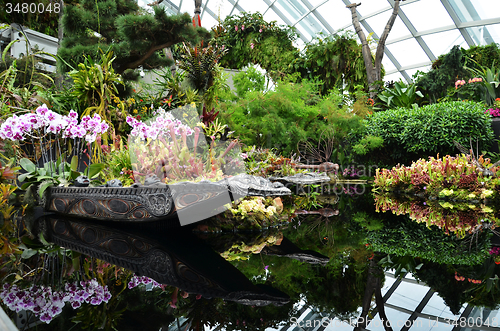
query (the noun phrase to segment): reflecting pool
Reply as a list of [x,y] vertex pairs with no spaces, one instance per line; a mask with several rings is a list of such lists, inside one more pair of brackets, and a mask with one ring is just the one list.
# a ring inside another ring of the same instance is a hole
[[230,208],[223,214],[183,227],[157,222],[127,224],[65,217],[44,213],[27,214],[17,226],[18,246],[3,246],[1,275],[3,288],[0,294],[3,309],[21,330],[305,330],[498,330],[500,324],[497,307],[500,302],[498,280],[500,257],[500,243],[494,225],[486,225],[477,218],[487,212],[497,216],[496,206],[478,207],[474,213],[462,206],[384,194],[374,195],[370,186],[357,183],[337,183],[336,187],[318,193],[307,191],[278,199],[250,198],[241,206],[252,205],[263,213]]

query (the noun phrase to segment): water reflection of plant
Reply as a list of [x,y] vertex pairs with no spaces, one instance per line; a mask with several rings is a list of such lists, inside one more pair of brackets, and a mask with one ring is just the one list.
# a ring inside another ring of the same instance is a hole
[[50,323],[52,319],[61,313],[67,301],[74,309],[81,307],[83,302],[94,305],[99,305],[103,302],[108,302],[111,296],[107,286],[101,286],[94,278],[93,280],[70,283],[65,284],[64,290],[59,291],[54,290],[49,286],[40,286],[34,285],[26,289],[20,289],[17,285],[7,284],[3,284],[3,290],[0,294],[0,298],[7,307],[12,310],[18,312],[22,310],[30,311],[43,322]]
[[[335,258],[325,267],[318,265],[314,265],[283,257],[264,255],[252,255],[248,261],[233,261],[234,265],[248,277],[256,282],[264,282],[265,266],[268,265],[268,272],[264,283],[274,287],[288,294],[291,299],[291,304],[303,301],[309,306],[320,311],[327,311],[345,318],[353,317],[357,309],[360,305],[364,290],[364,283],[366,279],[366,263],[364,268],[358,268],[353,258],[346,255]],[[240,328],[242,321],[240,318]]]
[[383,212],[390,211],[395,215],[408,214],[411,219],[420,223],[424,223],[428,226],[434,225],[443,230],[448,234],[451,232],[462,238],[468,233],[473,233],[477,231],[481,224],[486,223],[499,224],[500,220],[495,215],[493,209],[486,205],[482,204],[475,204],[464,202],[460,203],[451,201],[444,201],[432,200],[426,201],[416,200],[410,200],[388,194],[375,195],[376,209],[377,212]]
[[488,253],[488,248],[490,244],[488,234],[484,232],[477,235],[472,245],[470,235],[462,239],[452,235],[448,235],[434,226],[428,226],[423,223],[418,223],[412,220],[407,216],[400,215],[396,217],[389,214],[384,216],[384,228],[379,231],[371,231],[367,233],[366,241],[370,246],[373,251],[390,254],[392,259],[395,255],[399,257],[406,256],[417,257],[438,263],[449,264],[477,265],[490,255]]
[[454,314],[458,314],[464,302],[476,307],[486,307],[492,309],[497,309],[500,304],[498,298],[499,292],[498,279],[498,267],[494,262],[492,258],[487,258],[481,263],[475,266],[440,264],[430,262],[426,262],[423,267],[416,271],[414,277],[424,282],[436,291],[444,300],[446,304]]

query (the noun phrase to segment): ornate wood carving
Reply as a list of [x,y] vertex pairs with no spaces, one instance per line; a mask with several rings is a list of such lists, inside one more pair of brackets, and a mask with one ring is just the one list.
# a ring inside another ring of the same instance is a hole
[[247,175],[239,175],[215,183],[204,181],[196,183],[186,182],[169,185],[154,182],[151,186],[136,185],[128,187],[50,187],[47,194],[46,211],[67,215],[102,220],[125,221],[149,221],[166,219],[174,217],[180,211],[187,212],[191,210],[197,215],[206,213],[201,209],[206,208],[207,217],[213,215],[213,209],[229,203],[228,191],[234,194],[234,199],[242,196],[251,195],[269,196],[290,194],[290,190],[279,183],[272,183],[264,178]]

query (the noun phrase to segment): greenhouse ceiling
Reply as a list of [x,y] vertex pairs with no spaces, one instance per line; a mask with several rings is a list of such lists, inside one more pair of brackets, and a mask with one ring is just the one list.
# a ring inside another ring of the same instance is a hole
[[[402,2],[396,21],[388,37],[383,62],[386,72],[385,80],[395,80],[404,79],[409,81],[418,70],[427,71],[432,63],[439,55],[447,53],[455,44],[467,48],[474,45],[485,45],[495,42],[500,44],[500,0],[407,0]],[[317,33],[334,34],[346,30],[353,30],[350,11],[346,6],[354,2],[350,0],[202,0],[202,26],[209,28],[217,25],[218,19],[223,20],[226,16],[239,14],[241,12],[262,12],[265,20],[296,27],[299,35],[299,47],[311,41]],[[375,41],[381,35],[394,6],[394,0],[357,0],[362,3],[357,8],[360,21],[366,35],[371,34]],[[194,0],[165,0],[161,3],[172,13],[194,13]],[[153,1],[139,0],[140,4],[144,5]]]

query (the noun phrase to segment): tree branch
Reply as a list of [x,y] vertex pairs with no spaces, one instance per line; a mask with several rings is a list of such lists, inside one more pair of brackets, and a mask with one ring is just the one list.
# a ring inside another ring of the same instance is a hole
[[121,74],[122,73],[126,70],[129,69],[134,69],[143,64],[147,59],[153,55],[155,51],[165,48],[167,48],[178,42],[179,41],[170,41],[170,42],[159,45],[154,46],[149,49],[142,57],[135,61],[131,62],[119,67],[116,71]]
[[367,72],[368,83],[370,84],[373,83],[370,76],[372,76],[375,69],[372,62],[372,56],[370,48],[366,38],[359,22],[356,10],[357,6],[361,5],[361,3],[358,4],[354,3],[347,6],[345,6],[351,10],[352,18],[353,25],[362,45],[362,52],[366,70]]
[[[399,11],[400,0],[396,0],[393,9],[393,11],[386,25],[382,35],[379,40],[376,53],[375,60],[375,65],[377,66],[376,70],[380,73],[382,59],[384,54],[385,44],[385,43],[394,23],[397,17],[398,9]],[[380,77],[377,78],[380,79]]]

